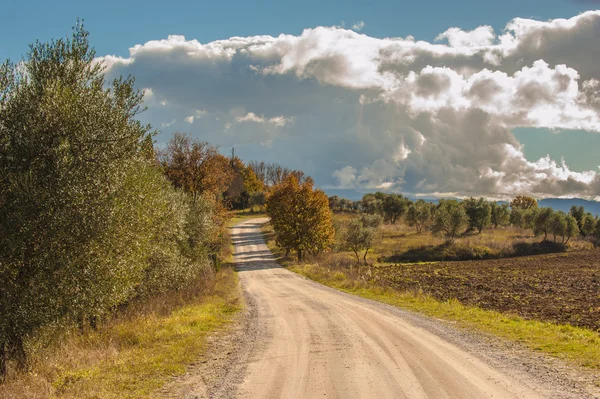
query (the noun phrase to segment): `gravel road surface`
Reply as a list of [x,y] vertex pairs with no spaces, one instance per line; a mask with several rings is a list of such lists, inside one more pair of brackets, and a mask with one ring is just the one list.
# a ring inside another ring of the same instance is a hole
[[524,354],[510,347],[504,348],[484,337],[454,328],[447,322],[424,317],[382,304],[339,292],[310,281],[280,267],[265,244],[260,227],[267,219],[255,219],[237,225],[233,230],[236,265],[252,316],[245,328],[246,343],[238,343],[237,352],[233,355],[227,370],[210,392],[211,397],[267,398],[558,398],[596,397],[578,380],[577,375],[540,355],[523,358]]

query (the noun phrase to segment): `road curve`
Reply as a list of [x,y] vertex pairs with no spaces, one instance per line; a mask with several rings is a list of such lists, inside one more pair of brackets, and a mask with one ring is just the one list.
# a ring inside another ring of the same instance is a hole
[[237,225],[232,232],[235,249],[234,257],[242,285],[248,297],[255,303],[258,318],[264,326],[264,332],[257,339],[257,348],[247,361],[236,396],[244,398],[469,398],[531,398],[546,397],[538,384],[516,380],[490,366],[473,354],[453,345],[434,333],[416,325],[388,307],[332,290],[305,279],[280,267],[265,244],[259,228],[267,219],[255,219]]

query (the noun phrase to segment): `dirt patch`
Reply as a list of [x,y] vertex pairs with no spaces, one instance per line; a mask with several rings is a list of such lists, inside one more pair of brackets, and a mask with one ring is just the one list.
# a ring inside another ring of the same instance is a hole
[[523,317],[568,324],[600,331],[600,251],[592,250],[570,253],[490,260],[455,262],[442,262],[430,264],[403,264],[378,267],[373,269],[375,280],[399,290],[423,291],[439,300],[459,299],[462,303],[488,309],[517,314]]

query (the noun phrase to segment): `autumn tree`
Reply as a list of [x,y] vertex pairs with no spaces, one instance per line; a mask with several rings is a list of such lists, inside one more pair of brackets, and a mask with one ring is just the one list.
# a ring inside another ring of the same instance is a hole
[[265,188],[263,182],[257,178],[252,168],[244,164],[244,162],[238,157],[233,156],[230,160],[230,164],[233,174],[233,176],[229,185],[224,194],[233,209],[244,209],[250,206],[257,193],[263,192]]
[[517,197],[513,199],[510,203],[510,207],[513,208],[518,208],[526,210],[529,209],[538,207],[537,201],[533,198],[528,196],[517,196]]
[[491,214],[491,208],[489,203],[483,198],[475,199],[477,198],[469,198],[463,201],[463,206],[467,215],[469,223],[469,229],[472,230],[477,229],[480,234],[484,227],[488,226],[490,222]]
[[457,236],[459,236],[469,224],[469,219],[462,204],[455,200],[441,200],[435,212],[431,229],[434,234],[442,233],[447,237],[449,241],[453,242]]
[[282,183],[274,187],[268,195],[266,200],[267,212],[271,220],[275,233],[277,245],[288,251],[292,250],[296,251],[298,260],[302,260],[306,252],[315,254],[330,247],[334,239],[334,231],[331,212],[326,194],[322,191],[313,189],[313,179],[307,178],[300,183],[296,175],[290,174]]
[[202,195],[217,198],[229,187],[234,177],[234,171],[228,158],[219,153],[217,148],[207,143],[194,139],[183,133],[174,133],[165,150],[159,153],[159,160],[164,169],[165,174],[175,187],[187,192],[195,199]]

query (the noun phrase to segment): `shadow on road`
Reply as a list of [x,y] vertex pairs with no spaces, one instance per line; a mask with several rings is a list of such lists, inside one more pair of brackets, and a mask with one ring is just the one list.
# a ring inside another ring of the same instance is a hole
[[234,228],[236,233],[231,234],[232,241],[235,246],[234,261],[236,268],[238,272],[272,269],[281,268],[272,253],[266,246],[263,234],[258,230],[264,223],[247,223]]

